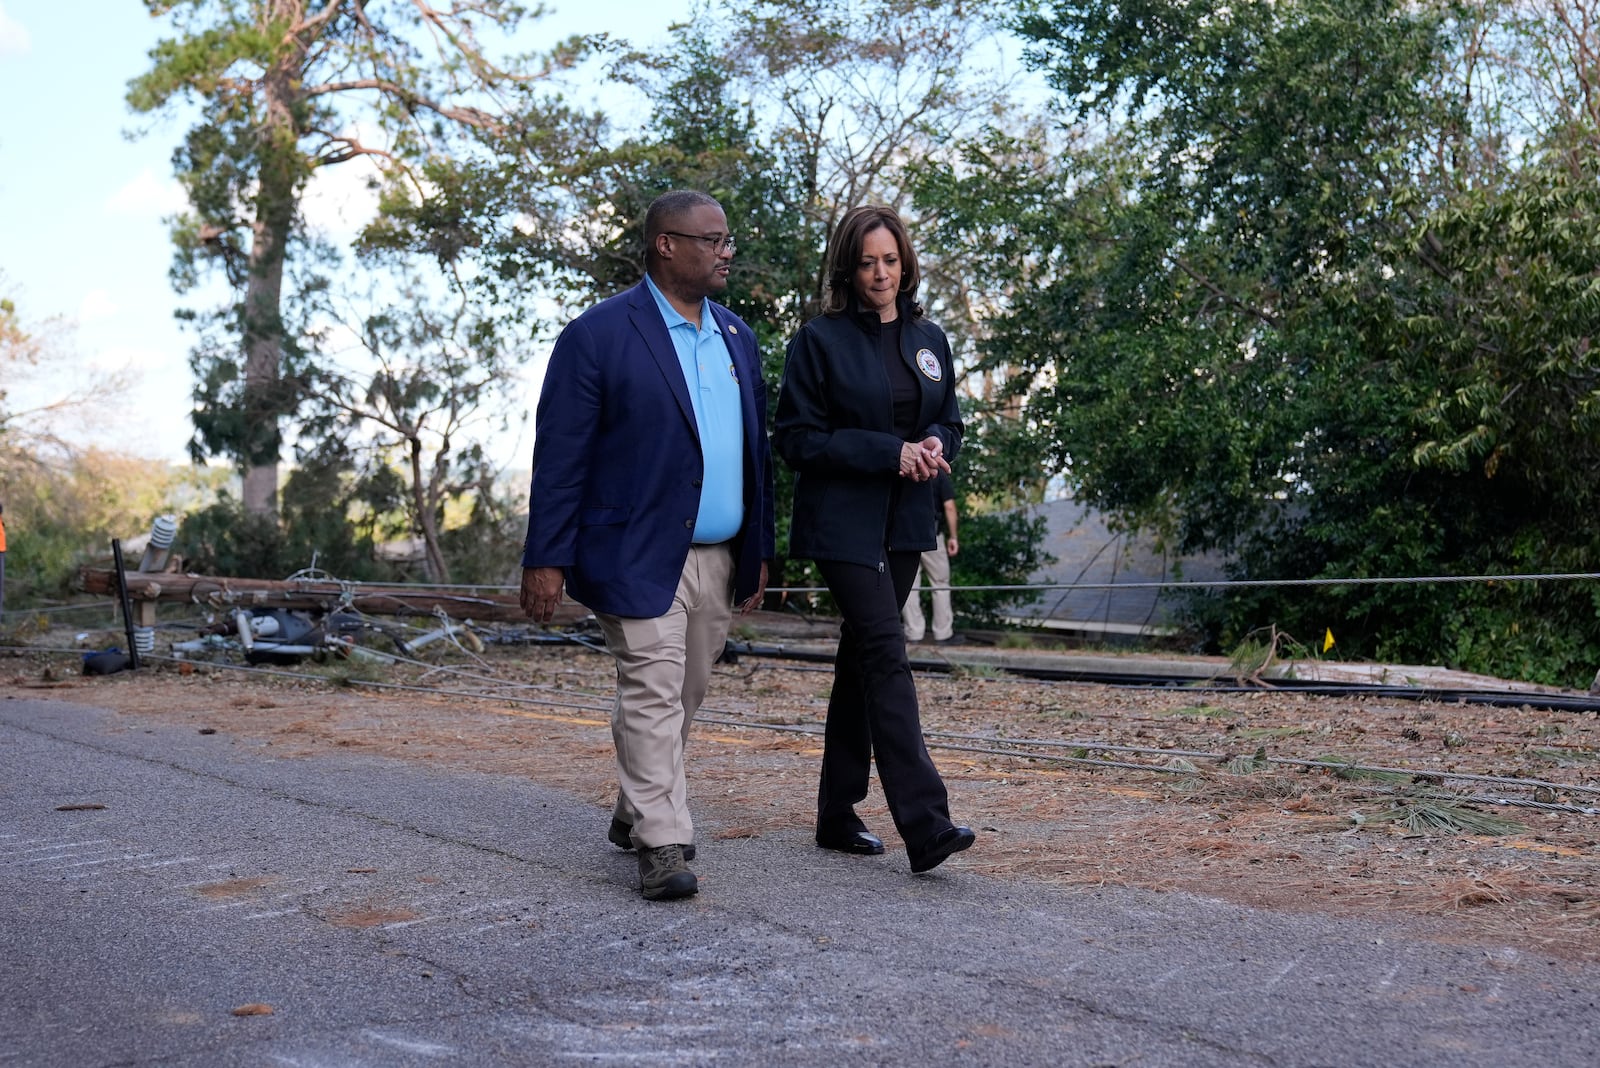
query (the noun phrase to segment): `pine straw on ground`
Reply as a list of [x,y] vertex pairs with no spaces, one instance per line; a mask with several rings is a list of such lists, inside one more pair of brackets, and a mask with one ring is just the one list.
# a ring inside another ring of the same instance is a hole
[[[929,740],[985,749],[1022,740],[1057,742],[1056,755],[1164,766],[1162,756],[1102,750],[1095,746],[1133,746],[1207,754],[1184,757],[1175,773],[1064,763],[934,747],[933,754],[950,786],[952,812],[980,832],[978,846],[950,863],[966,870],[1065,887],[1125,886],[1194,893],[1268,909],[1401,917],[1431,938],[1600,960],[1600,816],[1476,805],[1467,810],[1517,821],[1524,829],[1503,835],[1428,833],[1377,820],[1413,782],[1273,764],[1261,758],[1334,759],[1436,775],[1451,772],[1536,778],[1567,786],[1600,786],[1600,719],[1587,714],[1263,691],[1225,694],[1129,689],[960,674],[918,677]],[[77,679],[56,660],[20,656],[0,671],[30,694],[114,708],[130,729],[151,722],[189,726],[269,747],[280,756],[307,756],[337,748],[527,777],[594,803],[598,843],[615,786],[608,721],[612,671],[606,657],[579,648],[496,648],[475,661],[456,660],[448,670],[323,668],[334,682],[162,663],[141,673]],[[748,658],[718,669],[690,750],[690,790],[703,837],[718,839],[770,836],[810,849],[810,822],[830,671]],[[897,849],[876,788],[859,811]],[[1543,798],[1594,807],[1596,796],[1556,789]],[[456,693],[367,688],[353,676]],[[1529,794],[1477,785],[1476,793]]]

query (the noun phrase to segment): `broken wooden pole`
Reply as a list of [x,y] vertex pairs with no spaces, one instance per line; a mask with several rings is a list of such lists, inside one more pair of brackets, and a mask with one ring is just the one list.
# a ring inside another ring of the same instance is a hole
[[[222,609],[266,607],[329,611],[345,608],[372,615],[405,616],[433,616],[441,612],[451,619],[484,622],[530,623],[515,591],[427,589],[313,579],[270,580],[204,576],[190,574],[129,572],[126,576],[128,596],[136,603],[185,603]],[[80,584],[85,593],[114,596],[117,586],[115,570],[85,567],[79,571]],[[569,601],[559,607],[552,622],[559,625],[575,624],[591,614],[587,608]]]

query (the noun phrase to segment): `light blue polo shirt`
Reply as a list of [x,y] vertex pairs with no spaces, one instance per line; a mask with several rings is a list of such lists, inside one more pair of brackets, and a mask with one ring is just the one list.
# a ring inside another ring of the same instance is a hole
[[646,281],[664,320],[688,388],[694,413],[704,464],[698,514],[695,522],[693,542],[712,545],[735,537],[742,524],[744,511],[742,405],[736,367],[707,300],[702,300],[699,329],[674,308],[647,274]]

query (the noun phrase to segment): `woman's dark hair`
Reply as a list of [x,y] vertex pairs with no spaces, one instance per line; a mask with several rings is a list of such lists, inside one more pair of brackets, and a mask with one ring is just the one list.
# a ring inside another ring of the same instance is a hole
[[823,311],[829,315],[838,315],[848,308],[854,295],[854,274],[861,261],[867,235],[880,228],[887,228],[896,241],[900,255],[902,272],[899,293],[911,301],[911,318],[921,317],[922,309],[915,299],[920,283],[920,273],[915,253],[902,220],[891,206],[869,205],[851,209],[839,222],[829,243],[827,254],[828,281]]

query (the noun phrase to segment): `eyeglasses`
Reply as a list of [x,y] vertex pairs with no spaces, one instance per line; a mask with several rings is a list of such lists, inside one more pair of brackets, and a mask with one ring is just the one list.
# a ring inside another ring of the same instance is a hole
[[670,231],[662,231],[665,235],[707,242],[714,252],[729,254],[733,254],[737,244],[736,238],[732,234],[724,235],[699,235]]

